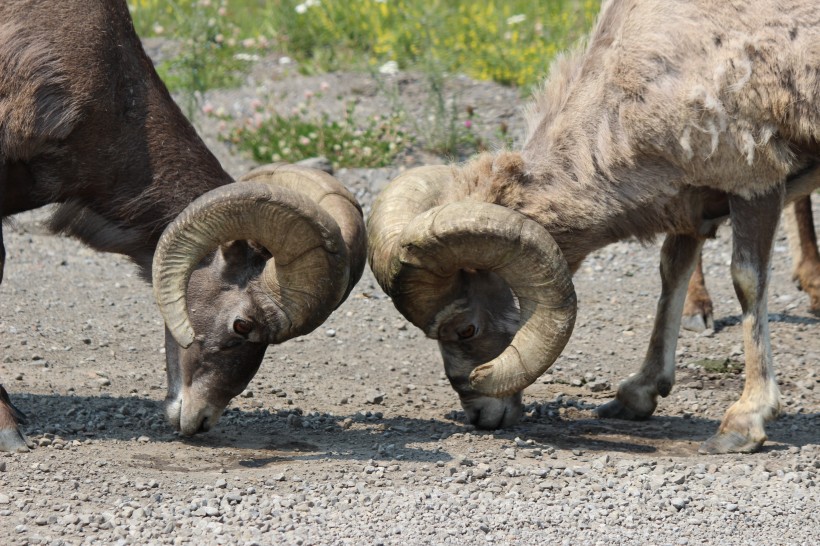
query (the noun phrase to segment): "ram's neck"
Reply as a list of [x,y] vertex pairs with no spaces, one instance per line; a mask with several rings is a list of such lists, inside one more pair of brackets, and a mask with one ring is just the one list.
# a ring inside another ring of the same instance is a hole
[[[48,190],[50,200],[63,203],[51,222],[54,229],[76,237],[98,250],[127,255],[138,264],[145,275],[149,275],[154,249],[164,229],[194,199],[214,188],[232,181],[180,110],[157,75],[131,27],[118,29],[117,42],[127,44],[106,55],[111,48],[99,47],[87,88],[71,89],[83,118],[59,144],[55,153],[30,161],[37,172],[38,183]],[[111,97],[111,107],[101,108],[94,103],[100,97]],[[129,21],[126,12],[113,20]],[[66,62],[77,62],[74,57],[66,55]],[[69,66],[79,73],[79,67]]]
[[621,168],[606,164],[582,146],[578,146],[580,152],[573,154],[568,151],[560,155],[530,149],[523,161],[532,178],[532,183],[528,185],[525,197],[518,204],[518,210],[544,226],[557,242],[572,269],[576,269],[588,254],[613,242],[632,237],[642,240],[650,240],[660,233],[681,228],[681,224],[689,222],[693,214],[675,208],[688,206],[680,197],[678,182],[680,175],[663,163],[650,161]]

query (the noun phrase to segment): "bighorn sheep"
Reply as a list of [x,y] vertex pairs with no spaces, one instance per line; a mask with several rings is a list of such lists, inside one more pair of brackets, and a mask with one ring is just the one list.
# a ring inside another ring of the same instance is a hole
[[[810,195],[799,199],[785,208],[783,214],[792,260],[792,276],[799,289],[807,293],[810,301],[809,308],[812,313],[820,314],[820,253],[818,249]],[[706,287],[701,258],[699,258],[694,272],[689,282],[682,318],[682,328],[699,332],[714,327],[713,302]]]
[[764,423],[777,415],[780,406],[767,324],[766,292],[773,235],[784,202],[808,193],[820,183],[820,13],[814,0],[690,1],[612,0],[605,2],[588,42],[555,62],[544,88],[537,93],[528,111],[529,131],[522,151],[482,155],[462,167],[432,166],[411,170],[395,179],[380,195],[368,220],[369,260],[378,281],[404,316],[439,343],[446,372],[471,422],[488,429],[513,423],[521,413],[521,392],[551,365],[567,342],[574,324],[576,301],[571,275],[590,252],[627,236],[645,240],[665,232],[660,268],[662,289],[648,351],[640,371],[620,385],[616,399],[597,409],[600,416],[643,420],[655,411],[658,396],[668,396],[674,382],[675,350],[686,289],[705,235],[724,217],[731,217],[734,249],[731,273],[743,313],[747,384],[741,397],[727,412],[717,433],[700,447],[706,453],[756,451],[766,439]]
[[[137,263],[144,278],[153,280],[155,295],[164,318],[168,385],[166,410],[169,422],[186,436],[212,427],[231,398],[242,391],[258,369],[268,345],[313,331],[346,297],[363,272],[365,260],[364,222],[357,201],[332,177],[319,171],[284,165],[262,167],[234,182],[200,139],[162,84],[135,33],[125,0],[85,0],[39,1],[9,0],[0,3],[0,217],[52,203],[61,204],[51,220],[53,230],[75,236],[96,249],[124,254]],[[0,386],[0,451],[26,450],[26,440],[18,425],[22,417]]]

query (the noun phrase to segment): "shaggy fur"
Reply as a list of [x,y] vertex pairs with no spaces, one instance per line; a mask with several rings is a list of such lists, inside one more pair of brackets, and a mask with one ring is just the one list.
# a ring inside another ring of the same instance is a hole
[[[519,159],[515,154],[486,155],[454,172],[460,188],[453,195],[496,203],[516,209],[548,228],[574,269],[591,250],[630,236],[646,241],[659,233],[704,234],[710,230],[703,222],[727,215],[726,193],[749,197],[765,193],[816,166],[820,157],[820,12],[810,1],[752,2],[695,0],[686,2],[607,1],[589,40],[555,61],[548,79],[527,108],[528,137]],[[804,193],[819,184],[816,176],[799,191]]]
[[52,222],[52,228],[77,237],[96,249],[122,253],[132,258],[149,278],[152,253],[163,228],[196,197],[217,186],[232,182],[184,117],[157,76],[136,35],[125,2],[90,0],[81,2],[52,2],[45,8],[29,1],[0,2],[0,162],[9,173],[0,190],[0,217],[50,203],[65,203]]
[[[439,189],[441,171],[429,170],[406,176],[408,208],[426,208],[460,200],[492,203],[518,211],[547,229],[573,272],[591,251],[628,237],[646,241],[665,233],[660,266],[662,290],[649,347],[640,371],[621,384],[616,399],[598,409],[601,416],[640,419],[650,417],[660,396],[668,395],[674,383],[675,349],[687,286],[705,237],[712,236],[719,221],[732,218],[734,243],[732,278],[742,308],[746,363],[746,383],[742,397],[729,409],[717,434],[701,447],[707,453],[756,450],[765,440],[764,422],[776,416],[780,406],[767,325],[766,293],[773,238],[783,204],[820,187],[820,11],[815,0],[608,0],[588,41],[556,60],[548,78],[527,109],[528,136],[521,152],[489,153],[451,171],[453,186]],[[389,241],[410,218],[398,201],[380,208],[374,226],[385,231],[371,234],[373,271],[392,296],[412,292],[392,278]],[[483,400],[485,410],[495,413],[489,427],[504,422],[499,413],[518,408],[513,402],[497,408]],[[476,369],[493,356],[476,352],[468,364]],[[455,319],[452,315],[433,308],[418,315],[438,314],[442,324]],[[497,321],[506,310],[496,308],[488,316]],[[390,195],[403,195],[390,187]],[[421,195],[427,186],[431,196]]]

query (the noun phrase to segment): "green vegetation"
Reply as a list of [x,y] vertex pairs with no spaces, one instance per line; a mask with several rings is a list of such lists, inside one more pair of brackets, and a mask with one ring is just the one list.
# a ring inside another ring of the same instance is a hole
[[743,370],[743,364],[726,357],[725,359],[704,359],[693,362],[696,365],[701,367],[705,370],[712,373],[727,374],[740,374]]
[[289,116],[268,112],[259,104],[254,115],[232,129],[224,138],[242,150],[249,152],[256,161],[264,163],[283,161],[292,162],[307,158],[321,156],[327,157],[335,167],[379,167],[389,165],[397,153],[403,149],[408,138],[399,128],[399,121],[395,116],[370,118],[363,127],[354,120],[354,107],[352,103],[347,106],[344,121],[330,120],[326,113],[318,116],[310,114],[310,99],[298,112]]
[[[312,73],[344,69],[389,73],[404,68],[423,72],[430,91],[430,120],[413,120],[413,128],[431,151],[447,155],[464,156],[483,148],[472,124],[472,114],[455,102],[445,100],[444,83],[448,75],[458,71],[472,77],[520,87],[525,92],[543,78],[553,57],[587,31],[598,11],[601,0],[552,0],[545,2],[517,0],[335,0],[128,0],[137,31],[142,37],[162,36],[174,41],[179,50],[177,56],[158,67],[169,88],[183,96],[189,118],[201,104],[202,95],[208,89],[235,85],[256,57],[272,49],[296,60],[301,71]],[[344,120],[305,119],[260,111],[264,121],[258,128],[243,121],[228,137],[259,159],[280,156],[293,162],[296,152],[309,154],[339,145],[353,121],[349,114]],[[389,160],[398,150],[381,148],[381,139],[399,135],[395,122],[402,112],[398,104],[393,115],[360,128],[359,142],[369,142],[332,159],[340,164]],[[299,143],[315,133],[314,145]]]

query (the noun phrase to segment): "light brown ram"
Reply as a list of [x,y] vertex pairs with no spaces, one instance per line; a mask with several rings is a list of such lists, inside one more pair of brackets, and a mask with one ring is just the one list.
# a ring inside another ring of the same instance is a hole
[[[130,256],[146,279],[153,279],[154,291],[167,326],[165,336],[168,383],[166,411],[171,424],[186,436],[212,427],[232,397],[240,393],[255,374],[268,346],[314,330],[343,301],[362,273],[365,261],[364,222],[357,202],[336,180],[322,172],[285,165],[263,167],[233,182],[176,106],[143,50],[124,0],[0,1],[0,218],[54,202],[60,205],[51,221],[53,230],[75,236],[96,249]],[[26,440],[19,426],[22,418],[0,385],[0,451],[26,450]],[[4,263],[5,251],[0,256],[0,273]]]
[[668,396],[674,382],[676,344],[686,289],[704,239],[723,218],[731,217],[734,245],[731,274],[742,308],[747,380],[741,398],[729,408],[717,433],[700,447],[706,453],[758,450],[766,438],[764,423],[777,415],[780,405],[767,323],[766,293],[773,236],[784,202],[807,194],[820,183],[820,13],[815,0],[691,0],[687,1],[613,0],[605,2],[589,41],[555,62],[543,89],[537,92],[528,113],[529,131],[522,151],[483,155],[461,167],[422,167],[399,176],[379,197],[368,220],[370,264],[381,286],[408,319],[440,344],[446,372],[470,420],[486,429],[511,424],[521,415],[521,391],[539,377],[557,358],[572,332],[576,302],[571,276],[590,252],[630,236],[644,241],[666,233],[661,255],[662,290],[649,346],[641,370],[620,384],[616,399],[597,409],[600,416],[643,420],[655,411],[658,396]]

